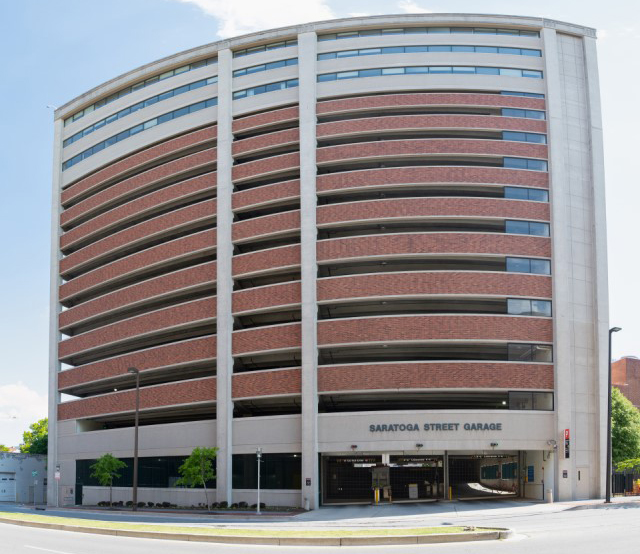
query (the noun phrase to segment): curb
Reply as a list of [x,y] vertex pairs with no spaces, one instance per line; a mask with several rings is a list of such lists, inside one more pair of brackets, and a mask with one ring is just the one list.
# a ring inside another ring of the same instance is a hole
[[466,533],[422,535],[331,537],[255,537],[249,536],[184,534],[127,530],[106,529],[87,527],[81,527],[59,524],[23,521],[0,518],[0,522],[20,526],[94,534],[138,538],[200,542],[236,544],[273,545],[292,546],[335,546],[380,545],[428,544],[508,539],[513,536],[513,531],[509,529],[502,529],[482,530]]

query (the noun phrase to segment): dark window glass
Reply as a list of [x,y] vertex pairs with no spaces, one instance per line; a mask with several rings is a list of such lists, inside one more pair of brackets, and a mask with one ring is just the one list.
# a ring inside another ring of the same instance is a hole
[[531,273],[531,260],[527,258],[512,258],[508,257],[506,260],[506,272]]
[[551,302],[543,300],[531,300],[531,314],[536,316],[551,317],[552,313],[551,308]]
[[505,157],[503,160],[503,167],[507,168],[526,169],[528,168],[527,160],[523,158],[511,158]]
[[500,72],[499,68],[487,67],[478,67],[476,68],[476,72],[477,74],[490,75],[498,75],[501,73]]
[[548,410],[550,411],[554,409],[553,402],[553,393],[549,392],[533,392],[533,410]]
[[503,108],[502,111],[502,116],[507,117],[526,117],[526,115],[525,110],[509,108]]
[[336,58],[336,53],[334,52],[329,52],[331,53],[326,53],[318,54],[318,60],[321,60],[332,59]]
[[173,95],[173,91],[167,91],[163,93],[162,93],[157,97],[159,101],[161,101],[172,97]]
[[177,95],[188,92],[189,90],[189,85],[184,85],[182,86],[177,88],[173,90],[173,94],[176,95]]
[[452,52],[473,52],[477,51],[475,46],[464,46],[460,45],[462,46],[451,46]]
[[539,362],[545,362],[550,363],[553,361],[552,350],[552,346],[548,345],[531,345],[532,355],[532,361]]
[[94,154],[102,150],[106,147],[105,143],[104,141],[94,145],[94,147],[92,149],[93,154]]
[[510,315],[532,315],[531,310],[531,300],[525,299],[507,299],[507,313]]
[[477,46],[475,49],[476,52],[481,53],[498,53],[498,49],[497,47],[485,46]]
[[527,161],[527,169],[531,170],[542,171],[547,171],[547,162],[542,160],[538,160],[530,159],[528,160]]
[[321,74],[317,76],[318,83],[319,82],[334,81],[338,78],[337,77],[335,73],[330,73],[332,74]]
[[130,129],[130,135],[133,135],[138,133],[144,130],[144,125],[142,124],[138,124],[140,125],[135,126]]
[[265,92],[269,92],[279,90],[285,88],[285,83],[279,82],[275,83],[271,83],[266,85],[265,88]]
[[548,202],[549,199],[548,195],[548,191],[540,189],[528,189],[529,200],[543,202]]
[[525,200],[529,199],[528,194],[528,189],[520,187],[504,187],[504,198],[514,199]]
[[169,121],[173,119],[173,114],[171,111],[170,113],[164,114],[158,117],[157,119],[157,123],[160,124]]
[[537,57],[541,57],[541,52],[540,50],[528,49],[521,49],[521,54],[523,55]]
[[117,140],[116,136],[111,136],[113,137],[110,137],[104,141],[105,143],[105,147],[108,147],[116,143],[117,141]]
[[532,345],[525,344],[510,343],[508,346],[508,361],[518,361],[527,362],[532,360]]
[[192,105],[188,108],[190,113],[206,108],[206,101],[202,101]]
[[189,113],[189,107],[187,106],[174,111],[173,113],[173,117],[176,118],[183,116]]
[[189,90],[193,90],[206,86],[206,80],[202,80],[193,83],[189,85]]
[[541,111],[533,110],[526,110],[525,113],[524,117],[529,118],[538,119],[542,120],[545,119],[545,113]]
[[533,222],[529,222],[529,234],[537,236],[545,236],[545,237],[549,236],[549,224],[545,223]]
[[430,71],[429,67],[423,67],[417,66],[419,67],[406,67],[405,71],[407,75],[408,74],[428,74]]
[[540,274],[551,275],[551,264],[549,260],[533,259],[530,260],[531,268],[530,272],[536,274]]
[[385,47],[384,49],[384,53],[387,54],[400,53],[404,53],[406,48],[402,47],[398,46],[399,47]]
[[451,46],[441,45],[434,45],[429,47],[430,52],[451,52]]
[[360,70],[359,73],[359,77],[381,76],[381,69],[366,69],[364,70]]
[[529,234],[529,222],[525,221],[521,221],[507,220],[505,223],[505,232],[512,234],[525,234],[525,235]]
[[430,47],[426,46],[406,46],[405,48],[405,52],[408,53],[428,52]]
[[501,54],[520,55],[520,50],[519,48],[499,47],[497,51]]
[[503,131],[503,140],[516,141],[526,141],[526,133],[521,132],[507,131]]
[[531,410],[533,407],[533,396],[531,392],[509,392],[509,409],[514,410]]
[[[261,488],[267,489],[296,490],[301,489],[301,458],[299,454],[275,454],[267,453],[262,455],[262,460],[260,466],[260,474]],[[257,460],[255,454],[234,454],[232,458],[233,489],[257,489]]]
[[130,131],[131,130],[127,129],[116,135],[116,142],[118,142],[127,138],[130,136]]

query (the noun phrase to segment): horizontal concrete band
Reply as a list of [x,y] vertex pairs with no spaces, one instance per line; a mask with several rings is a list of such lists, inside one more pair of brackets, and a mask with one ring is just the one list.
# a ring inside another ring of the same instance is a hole
[[135,367],[142,372],[149,371],[153,372],[162,369],[178,369],[190,364],[208,361],[214,364],[216,356],[216,339],[214,335],[182,341],[140,350],[133,353],[117,356],[96,362],[78,366],[58,373],[58,389],[63,391],[74,386],[121,377],[126,374],[129,367]]
[[216,246],[216,230],[207,230],[161,244],[127,256],[93,270],[60,285],[59,292],[60,301],[68,300],[79,294],[96,288],[123,277],[134,275],[148,269],[153,266],[158,266],[181,259],[192,258],[199,254],[209,252],[214,254]]
[[215,140],[217,135],[217,126],[213,126],[198,130],[166,141],[133,154],[102,169],[68,186],[61,194],[61,204],[65,206],[79,195],[83,195],[97,186],[102,185],[135,169],[151,162],[156,163],[163,158],[189,148]]
[[[142,410],[167,406],[180,406],[197,403],[207,402],[214,403],[216,396],[216,377],[208,377],[186,381],[169,383],[140,388],[140,409]],[[99,415],[133,411],[135,409],[136,391],[132,389],[67,402],[58,405],[58,416],[60,420],[81,418]],[[215,413],[215,408],[212,408],[212,420]]]
[[330,100],[320,100],[317,104],[317,115],[323,115],[373,109],[417,107],[426,106],[467,106],[504,107],[545,110],[545,100],[532,98],[491,94],[470,93],[461,91],[454,93],[401,93],[363,96]]

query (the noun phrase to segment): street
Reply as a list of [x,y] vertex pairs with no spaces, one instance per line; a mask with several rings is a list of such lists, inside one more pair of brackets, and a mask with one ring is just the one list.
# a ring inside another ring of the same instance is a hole
[[[410,554],[417,552],[476,553],[561,554],[602,554],[603,547],[617,554],[638,552],[640,532],[640,503],[625,503],[600,508],[580,507],[558,512],[529,510],[500,510],[495,516],[486,510],[479,512],[470,511],[454,512],[441,516],[439,524],[463,524],[485,526],[510,527],[517,532],[516,538],[506,541],[479,542],[445,545],[393,546],[393,553]],[[136,554],[217,553],[224,554],[289,552],[293,554],[313,552],[324,553],[346,552],[363,553],[390,553],[390,546],[352,547],[295,547],[209,544],[117,537],[31,528],[0,523],[1,551],[10,554],[33,554],[37,553],[66,554]],[[428,523],[436,525],[436,517],[431,516]]]

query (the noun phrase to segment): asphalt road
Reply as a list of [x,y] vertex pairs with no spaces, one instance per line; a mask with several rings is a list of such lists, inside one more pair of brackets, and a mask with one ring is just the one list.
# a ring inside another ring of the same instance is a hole
[[[519,536],[511,540],[442,545],[354,547],[296,547],[208,544],[106,536],[22,527],[0,523],[0,552],[10,554],[178,554],[204,553],[227,554],[269,554],[276,553],[307,554],[316,552],[320,554],[351,553],[393,554],[436,553],[455,554],[460,553],[575,554],[603,554],[603,550],[618,554],[634,554],[640,552],[640,503],[615,505],[606,508],[574,509],[556,513],[501,514],[497,516],[485,515],[476,518],[471,514],[465,515],[477,525],[488,526],[503,526],[515,529]],[[460,523],[460,518],[456,518],[455,523]]]

